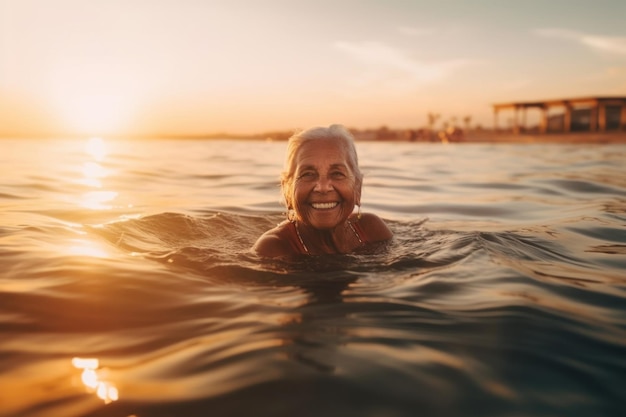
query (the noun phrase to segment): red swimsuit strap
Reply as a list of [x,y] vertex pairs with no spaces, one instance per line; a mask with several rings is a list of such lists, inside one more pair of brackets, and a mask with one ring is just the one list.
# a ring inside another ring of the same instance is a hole
[[302,241],[300,240],[299,235],[297,228],[297,226],[295,222],[289,222],[291,226],[290,240],[293,247],[297,248],[298,252],[302,254],[306,254],[308,253],[308,249],[304,246]]
[[354,230],[359,238],[363,244],[364,245],[366,245],[371,242],[369,242],[366,234],[361,226],[360,222],[358,220],[355,222],[351,222],[352,225]]

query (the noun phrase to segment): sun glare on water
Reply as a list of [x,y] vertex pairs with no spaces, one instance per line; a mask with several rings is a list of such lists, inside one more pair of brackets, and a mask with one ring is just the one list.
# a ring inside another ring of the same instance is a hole
[[92,189],[83,194],[80,205],[85,208],[96,210],[108,210],[113,208],[111,202],[118,196],[118,192],[111,190],[103,190],[102,180],[106,178],[109,174],[108,170],[102,165],[108,153],[108,147],[105,141],[99,137],[92,137],[85,142],[84,151],[88,159],[83,165],[82,171],[83,177],[76,181],[87,186]]
[[108,153],[108,149],[106,143],[102,138],[98,137],[93,137],[88,139],[85,145],[85,153],[92,157],[96,161],[100,162],[104,160],[104,159]]
[[88,391],[97,394],[95,395],[106,403],[110,403],[119,399],[119,393],[117,387],[110,381],[105,379],[106,370],[100,368],[99,360],[96,358],[82,358],[76,357],[71,360],[73,366],[78,369],[82,370],[81,375],[81,381]]
[[97,258],[108,258],[109,255],[105,249],[100,245],[94,242],[84,239],[73,239],[67,249],[71,255],[80,256],[92,257]]

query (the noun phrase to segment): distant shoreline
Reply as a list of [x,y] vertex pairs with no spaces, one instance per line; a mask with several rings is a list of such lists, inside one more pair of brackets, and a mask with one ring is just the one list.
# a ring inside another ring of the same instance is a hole
[[448,143],[471,144],[476,143],[509,144],[537,144],[546,143],[579,144],[626,144],[626,132],[603,132],[546,133],[545,134],[533,133],[519,133],[485,130],[477,130],[475,131],[464,132],[454,137],[445,138],[445,135],[435,134],[428,136],[424,139],[411,140],[405,137],[401,137],[386,139],[361,139],[357,137],[357,141],[378,142],[402,142],[425,143]]
[[577,143],[582,144],[607,143],[626,143],[626,132],[586,132],[564,133],[548,133],[544,134],[522,133],[502,132],[485,131],[481,132],[470,132],[465,139],[465,143],[475,143],[479,142],[496,143]]
[[[405,134],[408,130],[396,130],[394,134],[383,138],[378,138],[374,136],[367,136],[358,131],[355,132],[355,138],[357,142],[367,142],[392,143],[396,142],[417,143],[447,143],[470,144],[487,143],[496,144],[500,143],[523,144],[557,143],[568,144],[626,144],[626,132],[585,132],[563,133],[514,133],[509,131],[473,130],[449,138],[443,137],[436,133],[411,140],[410,136]],[[71,135],[31,136],[2,136],[0,140],[23,139],[61,140],[79,140],[92,137],[99,137],[115,140],[235,140],[286,141],[294,132],[273,132],[266,134],[243,135],[225,134],[191,135]]]

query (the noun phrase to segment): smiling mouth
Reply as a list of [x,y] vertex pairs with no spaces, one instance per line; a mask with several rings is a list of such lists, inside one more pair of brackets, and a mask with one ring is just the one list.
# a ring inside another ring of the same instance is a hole
[[337,202],[328,202],[326,203],[312,203],[311,206],[315,209],[323,210],[327,209],[331,209],[334,208],[340,204]]

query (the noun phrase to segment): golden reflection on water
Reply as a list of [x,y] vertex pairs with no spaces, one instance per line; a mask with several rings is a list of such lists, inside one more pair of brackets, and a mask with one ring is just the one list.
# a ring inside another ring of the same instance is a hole
[[70,254],[75,255],[92,257],[99,258],[107,258],[110,256],[105,249],[100,245],[95,242],[84,239],[72,239],[70,245],[67,250]]
[[85,145],[85,153],[91,156],[94,160],[99,161],[103,161],[105,157],[108,153],[108,147],[102,138],[97,137],[93,137],[89,139]]
[[98,188],[102,188],[102,183],[100,179],[106,176],[107,174],[106,170],[99,164],[93,161],[85,162],[82,169],[83,177],[79,182],[87,186]]
[[114,191],[90,191],[83,194],[81,202],[81,207],[90,209],[95,210],[109,210],[113,208],[113,204],[109,204],[118,196],[118,193]]
[[109,210],[113,208],[112,202],[118,196],[118,192],[110,190],[101,190],[102,186],[102,180],[110,174],[109,171],[102,166],[101,162],[103,162],[108,153],[108,146],[102,138],[94,137],[87,140],[84,147],[85,154],[91,159],[83,164],[82,172],[83,176],[78,182],[89,187],[99,189],[86,192],[82,195],[80,203],[81,207],[93,210]]
[[119,394],[118,390],[112,381],[105,380],[106,369],[100,369],[98,358],[84,358],[74,357],[72,360],[72,365],[76,368],[82,370],[81,375],[81,381],[88,391],[93,393],[107,404],[119,399]]

